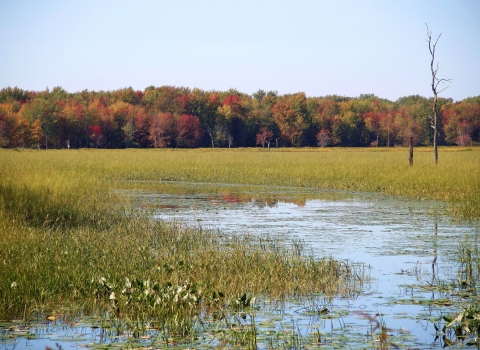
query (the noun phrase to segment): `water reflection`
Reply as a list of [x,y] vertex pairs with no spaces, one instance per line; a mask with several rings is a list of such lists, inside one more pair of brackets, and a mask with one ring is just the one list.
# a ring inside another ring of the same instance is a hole
[[[432,288],[440,280],[451,280],[456,277],[448,258],[460,241],[467,241],[479,233],[478,227],[453,222],[441,214],[444,210],[442,203],[394,198],[380,195],[308,189],[252,187],[248,188],[230,187],[221,189],[206,183],[197,187],[191,184],[170,184],[171,189],[167,192],[134,191],[138,205],[146,206],[160,202],[166,207],[154,210],[154,216],[160,219],[177,221],[192,225],[201,225],[208,228],[218,228],[225,232],[232,232],[260,237],[273,237],[283,242],[302,241],[315,256],[333,256],[339,259],[364,263],[375,279],[356,299],[337,299],[328,305],[322,305],[334,313],[342,314],[342,322],[353,331],[366,324],[365,315],[380,315],[388,327],[414,338],[413,344],[418,347],[440,346],[436,334],[435,325],[430,321],[443,313],[454,311],[452,303],[444,300],[448,296]],[[297,316],[300,311],[292,303],[286,313],[292,317]],[[296,317],[298,324],[308,328],[312,321]],[[337,317],[337,328],[341,326]],[[168,209],[169,204],[176,209]],[[418,286],[426,286],[426,291]]]

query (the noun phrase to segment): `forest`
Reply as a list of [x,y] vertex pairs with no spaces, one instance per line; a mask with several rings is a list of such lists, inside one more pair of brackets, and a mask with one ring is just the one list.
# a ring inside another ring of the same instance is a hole
[[[0,148],[37,148],[47,149],[70,148],[136,148],[257,147],[325,147],[329,146],[358,147],[373,146],[390,147],[406,145],[412,136],[415,145],[431,145],[433,132],[431,127],[432,99],[416,95],[402,97],[393,102],[366,93],[354,98],[335,95],[320,97],[307,97],[303,92],[281,95],[274,91],[259,90],[251,96],[233,89],[226,91],[205,91],[201,89],[169,86],[155,87],[151,86],[142,91],[136,91],[130,87],[111,91],[85,91],[70,93],[60,87],[40,91],[32,91],[8,87],[0,90]],[[447,145],[470,146],[480,143],[480,95],[455,102],[449,98],[439,98],[437,107],[440,120],[438,144]]]

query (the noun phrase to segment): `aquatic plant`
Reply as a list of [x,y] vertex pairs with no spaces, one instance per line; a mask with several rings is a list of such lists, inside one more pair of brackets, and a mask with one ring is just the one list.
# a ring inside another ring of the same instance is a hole
[[[446,316],[448,315],[441,316],[446,323],[443,327],[442,332],[442,338],[446,346],[452,346],[456,343],[460,343],[469,346],[480,346],[480,306],[477,304],[469,305],[460,312],[453,316]],[[453,334],[448,332],[453,330]]]

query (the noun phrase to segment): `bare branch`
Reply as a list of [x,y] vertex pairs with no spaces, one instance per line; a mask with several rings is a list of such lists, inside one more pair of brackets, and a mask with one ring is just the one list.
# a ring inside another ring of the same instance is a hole
[[[437,89],[439,84],[442,83],[450,82],[453,79],[440,79],[436,78],[437,82],[434,87],[435,87],[435,91]],[[439,91],[437,91],[437,95],[438,94],[448,88],[450,86],[448,86]]]
[[450,82],[453,79],[439,79],[435,77],[436,81],[437,81],[435,85],[436,88],[440,83]]
[[440,38],[442,34],[443,33],[440,33],[434,45],[433,46],[434,51],[436,46],[438,42],[438,41]]
[[440,94],[440,93],[450,87],[448,86],[447,86],[441,90],[436,93],[439,94]]
[[445,78],[440,79],[436,78],[438,83],[450,82],[452,79],[443,79]]

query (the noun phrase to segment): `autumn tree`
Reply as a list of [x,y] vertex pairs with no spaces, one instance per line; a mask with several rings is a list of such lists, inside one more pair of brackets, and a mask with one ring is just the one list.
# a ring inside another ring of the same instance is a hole
[[112,91],[111,94],[112,98],[117,101],[121,101],[132,105],[137,105],[141,103],[144,93],[140,91],[134,91],[132,87],[128,87],[130,88],[126,88]]
[[[381,99],[372,94],[363,94],[356,98],[332,95],[321,97],[307,97],[303,92],[279,96],[277,92],[260,90],[252,95],[247,95],[235,90],[208,92],[198,89],[165,86],[157,88],[151,86],[142,91],[135,91],[130,88],[111,91],[82,91],[71,94],[60,87],[37,92],[8,88],[0,90],[0,141],[3,147],[26,147],[30,146],[47,148],[71,146],[76,147],[89,146],[117,148],[122,147],[176,146],[177,138],[181,147],[191,147],[185,122],[182,130],[183,134],[178,137],[178,127],[174,124],[182,115],[195,116],[200,122],[201,140],[193,142],[197,146],[254,146],[258,143],[267,146],[266,130],[274,134],[276,142],[280,136],[286,145],[300,146],[325,145],[331,144],[340,146],[393,145],[406,144],[411,136],[416,144],[431,144],[433,125],[432,104],[435,100],[416,95],[402,97],[394,102]],[[437,130],[436,143],[465,145],[480,142],[480,96],[475,96],[454,103],[452,99],[438,97],[436,102],[437,120]],[[157,119],[159,115],[168,115],[165,125]],[[430,42],[432,51],[436,43]],[[439,79],[432,81],[438,85]]]
[[145,109],[140,106],[136,106],[136,113],[134,123],[136,132],[135,133],[135,141],[138,146],[144,148],[150,146],[149,133],[150,123],[150,117]]
[[421,131],[421,126],[419,122],[415,119],[409,109],[405,109],[401,112],[397,112],[395,116],[394,126],[396,130],[396,134],[401,141],[402,145],[407,146],[409,145],[412,139],[413,146],[419,144]]
[[256,136],[256,144],[258,145],[262,145],[263,148],[265,148],[265,144],[269,145],[268,146],[269,149],[270,147],[270,142],[273,138],[274,135],[272,131],[265,128],[262,128],[260,134],[259,132]]
[[167,112],[168,113],[161,113],[157,114],[151,118],[151,122],[149,130],[149,138],[153,143],[155,148],[160,147],[164,148],[165,147],[171,146],[175,139],[176,133],[176,127],[174,118],[172,114]]
[[388,113],[379,121],[381,133],[382,132],[386,137],[385,136],[386,142],[386,146],[389,147],[391,146],[392,135],[394,119],[394,111]]
[[201,140],[202,134],[203,134],[200,121],[197,116],[188,115],[184,114],[179,117],[176,123],[177,135],[176,140],[177,146],[182,147],[194,147],[198,146]]
[[60,111],[58,120],[59,124],[59,134],[60,144],[64,146],[69,145],[76,147],[78,147],[83,134],[84,134],[83,129],[84,123],[83,123],[85,111],[85,107],[80,104],[78,100],[72,99],[66,103],[61,111]]
[[123,101],[117,101],[108,107],[110,119],[109,122],[111,129],[109,130],[111,134],[110,137],[110,142],[113,147],[121,147],[122,143],[125,142],[125,146],[128,146],[128,143],[133,139],[135,130],[134,122],[136,113],[135,112],[135,108],[133,105]]
[[26,103],[31,97],[32,93],[24,90],[17,87],[11,88],[12,87],[8,87],[6,88],[2,88],[0,91],[0,103],[4,103],[6,102],[10,103],[14,101],[18,102],[22,104]]
[[471,144],[472,140],[471,135],[472,131],[472,127],[468,121],[465,120],[458,124],[458,131],[457,144],[461,146],[465,146],[469,144]]
[[215,93],[207,93],[199,89],[194,89],[191,93],[182,95],[179,99],[179,102],[181,114],[186,115],[196,116],[199,120],[203,129],[207,131],[209,137],[211,146],[214,147],[215,140],[214,133],[214,129],[217,122],[217,110],[220,105],[220,97]]
[[59,106],[52,101],[43,97],[48,95],[45,91],[42,96],[34,99],[23,105],[20,111],[20,115],[31,123],[37,119],[39,119],[41,123],[43,139],[45,148],[49,148],[49,141],[50,143],[50,147],[55,147],[59,138],[58,131],[58,122],[57,113],[59,113]]
[[179,88],[171,86],[163,86],[158,88],[150,87],[145,90],[142,102],[149,109],[152,114],[159,113],[171,113],[172,115],[181,114],[183,113],[182,108],[180,104],[181,96],[189,93],[189,90],[185,88]]
[[365,125],[366,130],[373,134],[376,139],[370,144],[373,146],[378,147],[379,143],[379,139],[381,132],[381,118],[383,115],[379,113],[371,112],[367,112],[364,117]]
[[457,133],[457,129],[458,125],[461,120],[459,113],[455,110],[451,108],[442,110],[443,132],[445,136],[445,140],[448,144],[452,144],[456,143]]
[[22,121],[20,115],[14,111],[13,105],[10,103],[2,103],[0,106],[0,143],[2,146],[13,147],[21,147],[22,141]]
[[317,139],[317,145],[321,147],[326,147],[330,145],[331,143],[331,138],[330,133],[327,129],[323,128],[322,128],[316,137]]
[[7,140],[5,129],[5,122],[1,117],[0,119],[0,147],[6,147],[8,141]]
[[131,143],[134,138],[136,130],[134,121],[133,119],[129,119],[121,129],[122,129],[124,137],[125,143],[125,147],[128,148],[129,144],[130,143]]
[[324,99],[319,100],[317,110],[315,114],[315,119],[317,124],[320,129],[331,130],[332,125],[333,123],[334,117],[340,113],[339,105],[335,100],[326,98],[322,98]]
[[277,93],[272,91],[268,92],[259,89],[254,95],[245,121],[247,145],[256,145],[256,136],[260,130],[265,129],[271,130],[274,134],[278,134],[278,127],[273,116],[272,109],[277,100]]
[[101,143],[102,137],[102,130],[100,126],[98,125],[90,125],[89,127],[88,134],[90,141],[94,143],[97,148]]
[[36,119],[31,125],[31,139],[36,145],[39,150],[40,148],[40,143],[43,139],[43,135],[44,137],[42,130],[41,121],[38,119]]
[[211,93],[208,97],[205,107],[202,114],[201,122],[203,129],[207,131],[208,136],[210,137],[210,142],[213,149],[215,145],[215,141],[218,137],[218,133],[219,127],[216,126],[218,122],[218,110],[221,106],[220,97],[217,93]]
[[297,145],[305,144],[311,146],[315,144],[315,128],[313,120],[313,113],[317,108],[316,101],[312,99],[308,100],[305,93],[301,92],[290,95],[288,99],[290,106],[295,112],[297,117],[296,125],[301,131],[301,139],[297,141]]
[[275,121],[284,139],[289,143],[297,147],[301,145],[303,133],[304,126],[304,122],[301,115],[296,111],[292,107],[288,101],[282,100],[284,101],[279,101],[273,106],[272,110]]
[[229,147],[230,147],[234,140],[238,146],[245,146],[245,139],[246,125],[245,121],[247,113],[247,109],[242,97],[238,95],[228,95],[224,100],[221,107],[217,108],[217,123],[223,124],[227,132],[227,139]]
[[365,128],[365,124],[364,115],[371,110],[368,100],[351,99],[343,101],[339,103],[340,111],[339,115],[335,115],[332,127],[332,140],[334,144],[351,147],[355,147],[368,145],[370,141]]
[[[476,102],[474,98],[470,99],[465,99],[465,100],[455,104],[450,107],[458,113],[462,120],[462,122],[466,122],[470,127],[470,133],[472,141],[480,142],[480,101]],[[480,98],[477,99],[480,100]]]
[[362,133],[364,125],[364,122],[360,115],[350,110],[345,110],[339,115],[335,117],[333,122],[332,129],[332,140],[335,144],[350,147],[362,146],[366,144],[362,141]]

